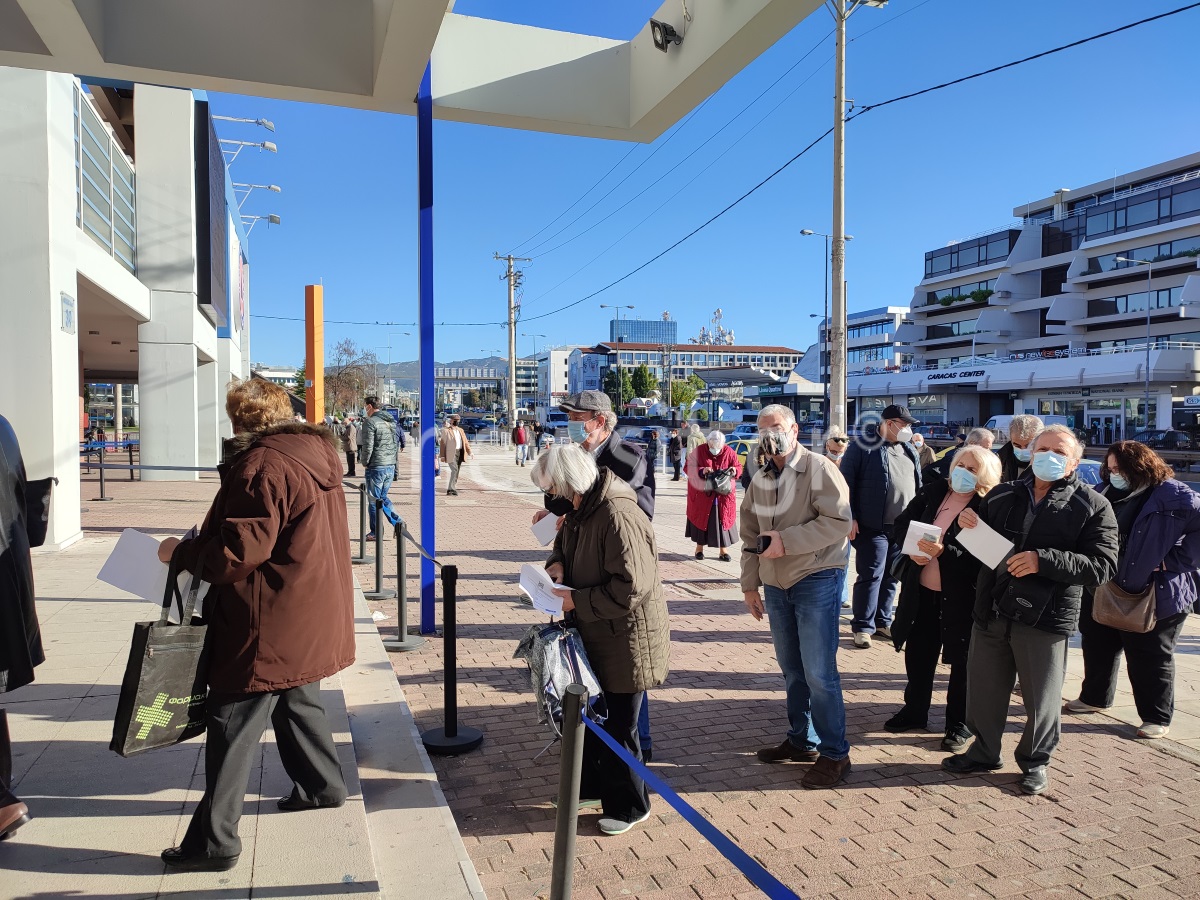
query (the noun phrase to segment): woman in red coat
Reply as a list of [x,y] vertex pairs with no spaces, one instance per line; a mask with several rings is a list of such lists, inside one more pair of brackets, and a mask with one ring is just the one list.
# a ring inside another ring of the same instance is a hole
[[[736,520],[737,512],[736,487],[742,469],[737,455],[726,443],[722,432],[715,430],[708,435],[706,444],[699,445],[689,455],[686,467],[688,476],[686,536],[696,544],[696,559],[704,559],[704,546],[719,548],[720,561],[731,561],[727,549],[738,541]],[[728,472],[729,493],[723,494],[714,491],[710,476],[721,472]]]

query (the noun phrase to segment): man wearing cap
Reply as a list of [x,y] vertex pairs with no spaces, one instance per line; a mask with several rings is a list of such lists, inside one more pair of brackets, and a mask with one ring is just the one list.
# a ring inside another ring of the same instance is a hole
[[849,487],[852,522],[850,537],[855,550],[857,579],[854,585],[852,603],[853,610],[852,629],[855,648],[869,649],[873,632],[884,638],[889,638],[898,584],[891,572],[903,535],[893,535],[893,523],[915,496],[922,483],[919,455],[911,444],[913,418],[905,406],[891,405],[883,410],[881,423],[850,444],[839,467]]

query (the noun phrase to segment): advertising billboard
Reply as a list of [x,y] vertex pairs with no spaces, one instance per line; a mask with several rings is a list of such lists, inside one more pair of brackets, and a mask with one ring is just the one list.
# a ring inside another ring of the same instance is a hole
[[194,142],[196,217],[196,250],[199,308],[219,329],[229,326],[229,302],[227,262],[229,219],[226,196],[226,173],[223,153],[211,118],[208,100],[197,100],[195,106]]

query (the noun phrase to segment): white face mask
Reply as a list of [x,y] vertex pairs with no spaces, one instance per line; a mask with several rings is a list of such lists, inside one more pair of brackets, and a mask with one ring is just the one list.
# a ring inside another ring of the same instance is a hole
[[708,441],[708,447],[713,455],[719,454],[721,450],[723,445],[719,442],[715,441]]
[[911,427],[906,425],[897,434],[895,440],[900,443],[906,443],[912,440],[913,435],[913,431]]

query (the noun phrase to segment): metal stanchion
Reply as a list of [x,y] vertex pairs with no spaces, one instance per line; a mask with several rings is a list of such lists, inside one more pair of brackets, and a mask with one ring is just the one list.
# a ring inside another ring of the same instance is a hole
[[98,456],[100,495],[95,501],[111,501],[113,498],[106,496],[105,453],[103,446],[102,444]]
[[396,592],[384,588],[382,583],[383,575],[383,539],[385,518],[381,498],[375,498],[375,530],[376,534],[375,547],[375,590],[364,593],[364,597],[369,600],[386,600],[396,597]]
[[442,568],[443,597],[444,681],[444,727],[424,731],[421,736],[427,751],[436,755],[457,755],[471,751],[479,747],[483,740],[483,733],[477,729],[458,725],[457,707],[456,614],[456,592],[457,566],[447,565]]
[[385,649],[391,651],[408,651],[418,649],[425,644],[424,637],[408,634],[406,554],[403,519],[395,527],[395,536],[397,548],[398,606],[398,640],[386,640],[382,642]]
[[569,900],[572,894],[579,797],[584,739],[583,714],[587,704],[587,689],[580,684],[570,684],[563,695],[563,719],[555,835],[552,855],[551,900]]
[[365,481],[356,487],[359,494],[359,524],[360,528],[358,540],[358,555],[351,558],[352,564],[363,564],[369,561],[366,555],[366,542],[365,538],[367,530],[367,486]]
[[127,447],[129,464],[130,468],[129,473],[129,481],[135,481],[135,471],[133,467],[134,464],[133,459],[133,449],[132,444],[127,441],[126,443]]

